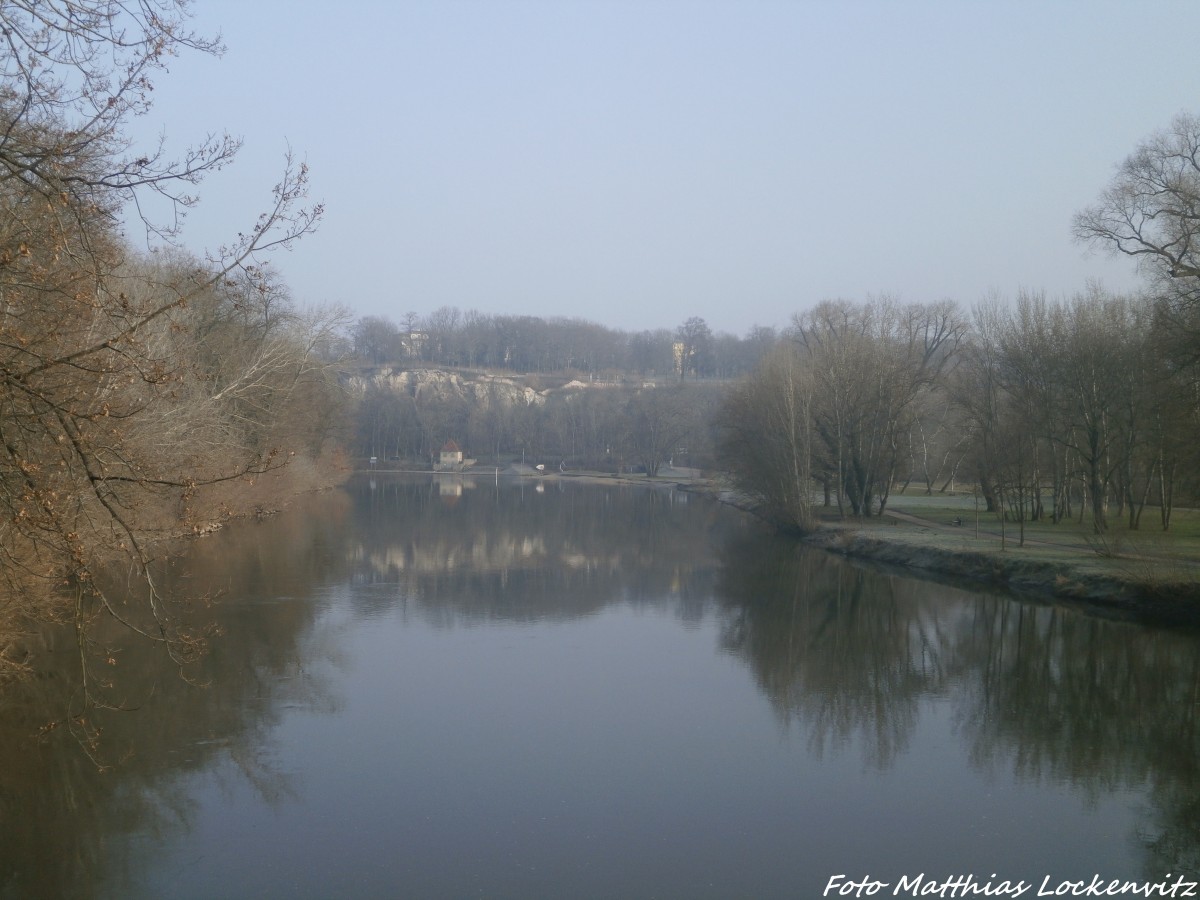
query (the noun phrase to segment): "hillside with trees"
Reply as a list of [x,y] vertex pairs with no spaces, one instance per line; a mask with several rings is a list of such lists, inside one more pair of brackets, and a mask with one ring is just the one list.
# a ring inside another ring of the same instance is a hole
[[752,371],[763,354],[779,341],[773,328],[757,327],[744,338],[712,333],[704,319],[692,316],[676,329],[628,333],[578,319],[544,319],[528,316],[493,316],[444,306],[423,318],[412,312],[399,324],[380,316],[361,317],[350,329],[347,342],[358,365],[346,370],[348,392],[358,398],[353,454],[361,458],[428,464],[447,440],[464,446],[471,456],[492,465],[513,460],[600,470],[640,469],[654,475],[663,464],[711,467],[716,464],[710,423],[718,401],[734,380]]

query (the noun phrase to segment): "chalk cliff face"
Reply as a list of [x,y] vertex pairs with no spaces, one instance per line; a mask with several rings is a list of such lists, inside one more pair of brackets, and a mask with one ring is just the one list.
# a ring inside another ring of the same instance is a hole
[[472,406],[486,406],[494,403],[505,407],[543,405],[550,391],[538,391],[510,377],[482,375],[475,378],[465,378],[459,373],[436,369],[397,370],[385,367],[369,375],[352,375],[347,381],[347,387],[361,394],[373,387],[411,396],[420,400],[451,399],[458,397]]

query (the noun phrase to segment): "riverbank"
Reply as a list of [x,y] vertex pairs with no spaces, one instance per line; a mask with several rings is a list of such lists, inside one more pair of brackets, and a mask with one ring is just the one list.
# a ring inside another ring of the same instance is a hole
[[1200,558],[1193,511],[1179,511],[1174,532],[1163,532],[1151,526],[1135,532],[1115,523],[1108,535],[1098,539],[1082,523],[1027,523],[1023,545],[1017,527],[974,509],[974,499],[971,495],[893,496],[883,517],[849,522],[826,515],[817,531],[802,538],[806,543],[843,555],[943,577],[995,585],[1023,594],[1083,606],[1096,613],[1176,625],[1200,626]]
[[1099,613],[1115,613],[1145,621],[1200,626],[1200,590],[1194,562],[1157,558],[1136,552],[1103,557],[1090,550],[1075,550],[1065,547],[1018,547],[1014,541],[1002,551],[991,542],[945,534],[924,525],[897,522],[895,526],[882,525],[825,527],[804,539],[806,543],[846,556],[860,558],[922,572],[1002,586],[1017,592],[1086,606]]
[[[1091,613],[1165,624],[1200,627],[1200,510],[1176,510],[1170,532],[1159,530],[1157,519],[1142,530],[1129,530],[1122,522],[1114,522],[1108,534],[1099,539],[1081,522],[1026,523],[1023,542],[1017,525],[980,510],[973,494],[900,495],[892,495],[884,516],[860,520],[842,520],[834,510],[820,511],[818,529],[799,538],[803,543],[848,557],[862,559],[935,578],[991,585],[1021,594],[1087,608]],[[697,479],[679,484],[682,489],[709,494],[727,504],[753,513],[752,503],[715,482]]]

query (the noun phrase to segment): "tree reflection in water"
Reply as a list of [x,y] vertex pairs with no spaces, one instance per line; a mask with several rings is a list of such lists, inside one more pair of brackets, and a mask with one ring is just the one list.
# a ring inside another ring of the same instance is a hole
[[699,502],[667,489],[581,484],[560,480],[515,483],[465,480],[462,491],[447,498],[436,484],[379,479],[373,488],[356,494],[360,512],[351,540],[355,584],[379,585],[380,591],[366,593],[364,615],[376,614],[399,602],[428,621],[461,625],[491,621],[567,620],[594,613],[615,601],[637,605],[668,601],[679,606],[682,618],[699,616],[710,600],[720,547],[739,524],[712,504]]
[[1147,877],[1200,869],[1200,655],[1196,633],[1156,629],[1086,615],[1074,610],[975,591],[971,593],[875,571],[775,539],[734,540],[726,548],[719,592],[724,618],[722,644],[746,662],[783,722],[799,729],[816,752],[839,748],[856,737],[873,765],[884,768],[906,749],[926,698],[949,696],[958,730],[972,764],[981,769],[1006,769],[1023,782],[1073,784],[1091,796],[1148,787],[1154,806],[1137,839],[1145,849]]
[[196,779],[251,785],[263,804],[302,807],[304,789],[279,764],[278,725],[296,710],[337,720],[350,698],[340,695],[343,671],[353,664],[342,637],[351,628],[388,616],[445,629],[578,620],[617,606],[667,612],[687,628],[717,626],[720,650],[744,664],[784,728],[802,736],[811,756],[829,759],[856,747],[876,773],[896,767],[914,750],[927,717],[947,708],[970,767],[1027,783],[1066,785],[1088,797],[1137,790],[1148,804],[1137,834],[1148,878],[1200,867],[1200,746],[1196,745],[1200,666],[1197,635],[1098,619],[1065,609],[893,575],[771,537],[737,513],[675,492],[562,482],[437,481],[381,478],[315,498],[307,506],[261,523],[242,523],[196,543],[162,577],[178,597],[211,597],[188,614],[221,627],[210,654],[182,677],[150,645],[113,636],[110,698],[138,711],[103,713],[96,722],[111,772],[100,776],[64,728],[43,730],[67,708],[77,684],[78,656],[68,631],[48,629],[41,637],[39,677],[0,696],[0,896],[68,896],[119,892],[143,866],[140,857],[196,827]]
[[[109,626],[93,635],[99,646],[112,647],[104,700],[116,708],[89,712],[99,740],[95,757],[112,769],[101,774],[62,720],[77,704],[80,656],[69,627],[46,628],[30,642],[37,677],[12,687],[0,700],[0,897],[89,896],[128,882],[147,843],[190,831],[195,810],[188,779],[204,772],[251,783],[265,803],[284,803],[295,793],[289,778],[275,767],[271,732],[286,708],[335,711],[340,703],[332,684],[319,673],[330,651],[312,631],[321,590],[345,576],[340,534],[352,505],[344,494],[331,493],[318,498],[315,514],[244,524],[194,543],[185,555],[158,573],[166,596],[205,600],[181,603],[180,614],[201,626],[219,624],[221,633],[206,656],[182,673],[156,646]],[[143,837],[133,845],[119,837],[136,833]]]

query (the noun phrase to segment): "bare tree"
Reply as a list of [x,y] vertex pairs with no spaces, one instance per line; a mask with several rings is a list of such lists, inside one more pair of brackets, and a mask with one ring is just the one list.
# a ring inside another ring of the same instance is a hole
[[376,365],[398,360],[403,354],[403,345],[400,332],[396,325],[386,318],[375,316],[365,316],[358,319],[352,330],[352,337],[355,352],[360,358]]
[[[191,304],[203,307],[228,288],[251,291],[261,315],[258,350],[241,359],[251,371],[227,375],[243,387],[300,383],[306,376],[277,342],[270,280],[254,262],[260,252],[292,241],[315,227],[321,207],[304,208],[308,172],[289,158],[268,208],[254,224],[208,260],[159,266],[138,263],[120,235],[119,217],[131,207],[158,244],[177,235],[181,212],[194,202],[193,185],[232,159],[238,143],[227,137],[211,138],[174,161],[160,147],[147,151],[132,147],[123,132],[131,117],[148,111],[153,76],[172,54],[186,50],[219,53],[220,45],[187,32],[184,0],[76,0],[59,4],[17,0],[0,5],[0,115],[0,508],[0,550],[10,591],[25,597],[32,582],[73,593],[82,651],[89,612],[99,608],[167,646],[182,661],[196,646],[192,637],[176,630],[152,575],[147,510],[171,499],[183,505],[201,487],[279,468],[289,451],[257,437],[219,465],[210,457],[197,469],[198,449],[210,432],[180,425],[151,438],[148,422],[210,422],[196,410],[176,416],[182,396],[195,391],[192,349],[184,340],[195,321]],[[141,578],[143,604],[135,610],[118,608],[97,577],[112,552],[121,553]],[[154,218],[155,199],[168,203],[165,219]]]
[[849,501],[854,516],[882,513],[901,459],[908,455],[906,443],[918,398],[935,384],[953,364],[966,327],[953,303],[901,305],[885,298],[862,305],[840,301],[823,303],[794,319],[792,337],[812,361],[812,370],[817,381],[813,408],[814,428],[822,446],[818,455],[821,465],[837,480],[839,509],[845,514],[843,498]]
[[431,313],[424,321],[424,329],[429,336],[424,348],[425,354],[424,358],[430,361],[438,361],[444,363],[457,364],[454,345],[461,319],[461,312],[457,307],[443,306]]
[[757,371],[734,387],[722,403],[717,419],[719,458],[737,486],[750,500],[759,514],[778,528],[803,531],[811,529],[815,523],[810,503],[814,486],[812,479],[812,413],[814,378],[798,350],[794,346],[780,345],[765,358]]
[[666,377],[673,371],[672,332],[663,329],[652,331],[642,331],[631,336],[629,342],[630,369],[645,377]]
[[1074,221],[1074,234],[1081,241],[1134,257],[1152,271],[1162,273],[1172,278],[1200,278],[1200,117],[1181,112],[1167,128],[1149,137],[1120,165],[1112,183],[1102,194],[1098,203],[1078,213]]
[[675,339],[676,369],[682,381],[689,373],[698,375],[707,374],[710,360],[712,339],[711,330],[703,318],[691,317],[676,330]]
[[625,405],[625,442],[632,456],[644,467],[648,476],[656,477],[661,467],[684,442],[699,423],[696,389],[680,385],[671,388],[647,388],[637,391]]
[[1200,365],[1200,117],[1187,112],[1178,114],[1168,127],[1147,138],[1121,163],[1110,185],[1101,195],[1097,203],[1079,212],[1074,219],[1074,234],[1080,242],[1135,258],[1146,276],[1157,305],[1156,312],[1163,326],[1159,343],[1178,361],[1189,366]]

